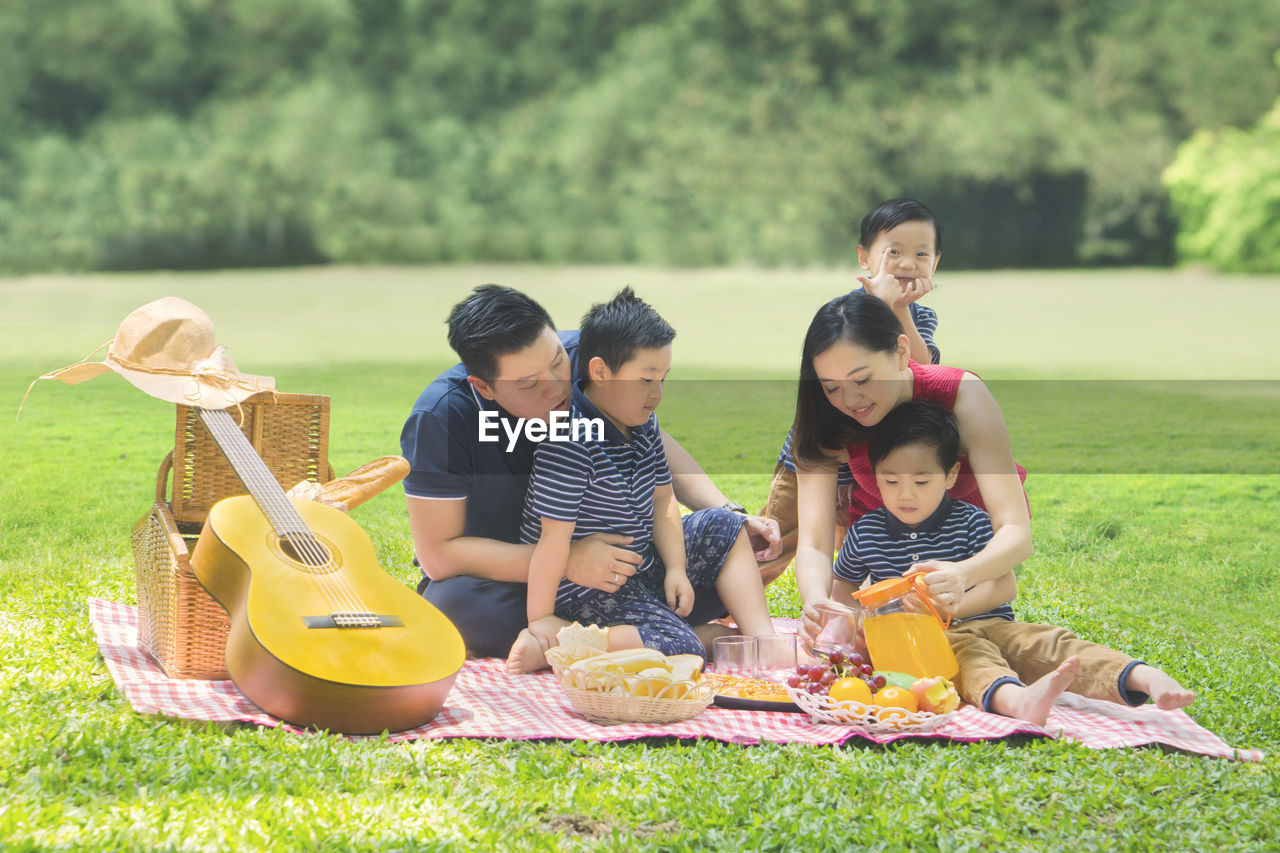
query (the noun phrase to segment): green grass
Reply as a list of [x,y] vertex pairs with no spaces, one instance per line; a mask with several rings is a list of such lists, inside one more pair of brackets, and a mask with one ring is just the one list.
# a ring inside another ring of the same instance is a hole
[[[1029,470],[1036,554],[1021,570],[1019,612],[1134,653],[1182,678],[1199,696],[1190,714],[1231,744],[1269,752],[1260,766],[1189,756],[1154,748],[1102,751],[1033,739],[966,745],[906,743],[885,747],[808,748],[677,742],[610,744],[451,741],[393,744],[144,717],[129,709],[105,670],[87,625],[86,597],[135,600],[127,530],[149,508],[157,463],[172,444],[173,411],[111,375],[74,388],[40,382],[19,422],[0,418],[0,843],[3,849],[839,849],[858,846],[886,849],[1274,849],[1280,842],[1272,817],[1280,788],[1280,621],[1280,543],[1273,532],[1280,492],[1274,436],[1278,344],[1262,328],[1280,304],[1276,280],[1127,272],[956,275],[936,294],[947,360],[982,371],[1005,407],[1018,457]],[[795,391],[789,383],[804,326],[814,307],[848,281],[849,271],[807,272],[486,269],[461,268],[93,277],[0,281],[0,399],[16,404],[34,376],[85,356],[136,305],[171,291],[205,306],[242,369],[275,374],[282,389],[333,397],[332,458],[339,472],[397,449],[398,430],[415,394],[448,360],[441,322],[447,307],[476,282],[494,279],[529,289],[568,327],[587,305],[628,281],[669,316],[679,332],[676,369],[704,381],[672,384],[661,415],[729,494],[745,504],[761,505]],[[388,493],[355,511],[388,570],[414,581],[403,500]],[[1019,317],[1092,318],[1085,334],[1053,325],[1030,347]],[[769,591],[777,614],[796,613],[794,589],[785,579]]]

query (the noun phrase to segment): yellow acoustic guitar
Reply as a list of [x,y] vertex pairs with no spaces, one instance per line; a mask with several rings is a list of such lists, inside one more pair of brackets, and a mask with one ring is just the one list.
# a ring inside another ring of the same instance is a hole
[[428,721],[440,711],[466,656],[460,634],[440,611],[381,569],[366,533],[341,511],[312,501],[290,499],[227,411],[200,410],[202,419],[251,495],[224,499],[212,507],[190,561],[199,583],[229,612],[231,626],[226,647],[227,668],[235,685],[260,708],[288,722],[352,735],[405,730]]

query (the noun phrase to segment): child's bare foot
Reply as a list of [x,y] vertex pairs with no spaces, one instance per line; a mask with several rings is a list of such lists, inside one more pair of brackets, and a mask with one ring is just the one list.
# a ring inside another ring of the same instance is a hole
[[1126,688],[1147,693],[1159,709],[1166,710],[1182,708],[1194,703],[1195,698],[1194,694],[1164,672],[1145,664],[1140,664],[1131,670],[1125,684]]
[[544,650],[536,637],[527,629],[522,629],[512,646],[506,664],[506,671],[511,674],[519,674],[530,673],[548,667]]
[[1056,669],[1026,687],[1010,683],[1000,686],[993,695],[991,705],[993,711],[1002,715],[1034,723],[1043,726],[1055,701],[1070,685],[1079,667],[1079,659],[1073,655],[1067,659]]

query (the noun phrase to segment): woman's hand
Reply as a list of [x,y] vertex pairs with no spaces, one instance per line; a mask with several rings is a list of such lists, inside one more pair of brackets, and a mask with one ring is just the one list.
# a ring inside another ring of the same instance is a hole
[[797,631],[797,638],[802,650],[812,648],[822,627],[820,608],[824,606],[832,606],[836,604],[832,598],[828,597],[810,602],[804,606]]
[[939,560],[928,560],[913,565],[906,575],[908,577],[918,574],[924,574],[929,594],[937,606],[949,616],[953,616],[965,594],[967,583],[959,563]]

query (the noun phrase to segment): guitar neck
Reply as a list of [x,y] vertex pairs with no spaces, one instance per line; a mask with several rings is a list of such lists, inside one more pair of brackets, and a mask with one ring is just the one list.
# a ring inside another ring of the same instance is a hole
[[211,410],[198,408],[201,419],[243,484],[248,490],[278,536],[283,539],[301,535],[310,536],[311,531],[274,476],[227,410]]

